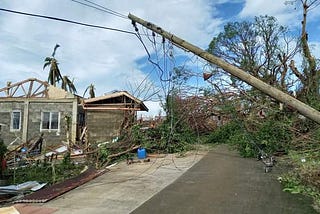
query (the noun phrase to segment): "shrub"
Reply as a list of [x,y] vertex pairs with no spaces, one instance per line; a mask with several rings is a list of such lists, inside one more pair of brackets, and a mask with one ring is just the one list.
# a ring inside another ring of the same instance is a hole
[[236,135],[242,132],[241,130],[243,130],[242,127],[239,122],[235,121],[232,121],[222,126],[215,130],[210,134],[205,142],[208,143],[215,143],[219,144],[224,143],[230,143],[230,139],[231,139],[233,135]]
[[263,145],[265,152],[270,153],[272,153],[279,150],[287,150],[291,141],[293,137],[293,134],[290,129],[290,125],[282,121],[280,121],[270,120],[272,119],[265,121],[258,126],[258,130],[252,135],[258,144]]

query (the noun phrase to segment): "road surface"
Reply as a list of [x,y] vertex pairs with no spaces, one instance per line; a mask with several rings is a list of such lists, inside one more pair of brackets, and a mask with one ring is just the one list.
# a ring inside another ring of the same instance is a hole
[[173,183],[165,188],[131,213],[134,214],[156,214],[164,213],[168,214],[172,213],[177,214],[199,214],[203,213],[214,214],[301,214],[309,214],[316,213],[311,206],[312,200],[300,195],[295,195],[282,191],[281,185],[277,180],[278,168],[274,167],[271,173],[265,173],[263,169],[263,163],[256,160],[241,158],[236,152],[230,151],[227,147],[222,145],[215,148]]

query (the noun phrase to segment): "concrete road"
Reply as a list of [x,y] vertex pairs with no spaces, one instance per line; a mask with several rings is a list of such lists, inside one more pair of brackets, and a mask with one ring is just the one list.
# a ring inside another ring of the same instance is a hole
[[[87,183],[53,200],[43,204],[41,206],[58,209],[55,214],[123,214],[129,213],[138,207],[157,193],[173,182],[202,158],[208,152],[204,151],[194,151],[186,154],[186,156],[181,157],[174,155],[156,155],[150,158],[150,162],[133,163],[128,166],[126,162],[122,162],[110,168],[110,171]],[[41,204],[32,204],[39,206]]]
[[39,206],[54,208],[58,210],[55,214],[124,214],[131,213],[135,214],[180,213],[186,214],[190,213],[239,214],[262,214],[266,213],[279,214],[301,214],[305,213],[309,214],[316,213],[311,206],[311,200],[299,195],[294,195],[283,192],[281,186],[277,180],[277,167],[270,173],[264,173],[262,162],[251,159],[243,159],[235,152],[229,151],[225,145],[214,148],[209,152],[197,152],[189,153],[183,157],[178,157],[171,155],[153,157],[150,162],[136,163],[129,165],[122,162],[111,168],[109,172],[45,204],[32,204]]
[[173,214],[199,214],[203,213],[214,214],[301,214],[309,214],[316,213],[311,206],[311,200],[299,195],[293,195],[282,191],[281,186],[276,179],[277,170],[276,166],[271,173],[264,173],[263,164],[256,160],[240,158],[235,152],[230,152],[226,146],[219,146],[208,154],[172,184],[168,186],[131,213],[136,214],[155,214],[160,213]]

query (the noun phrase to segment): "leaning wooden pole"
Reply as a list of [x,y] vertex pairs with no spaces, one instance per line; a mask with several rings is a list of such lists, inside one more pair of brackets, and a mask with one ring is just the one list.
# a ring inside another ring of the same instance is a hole
[[313,108],[300,101],[278,89],[272,86],[249,74],[243,70],[237,67],[230,64],[225,61],[186,41],[162,29],[162,28],[135,16],[129,13],[128,18],[132,20],[133,24],[138,23],[147,28],[169,40],[178,46],[186,49],[207,61],[220,67],[229,73],[237,77],[242,80],[266,94],[279,101],[291,106],[298,111],[303,115],[308,118],[320,124],[320,112]]

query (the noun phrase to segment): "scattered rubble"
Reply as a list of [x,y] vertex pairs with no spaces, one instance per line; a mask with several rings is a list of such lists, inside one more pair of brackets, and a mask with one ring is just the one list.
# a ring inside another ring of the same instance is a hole
[[[63,142],[55,146],[45,146],[45,140],[42,134],[39,138],[31,140],[27,142],[16,145],[16,142],[10,145],[9,149],[5,156],[7,169],[14,172],[20,168],[41,166],[42,163],[46,163],[54,172],[55,168],[54,165],[62,163],[68,154],[69,154],[70,161],[74,163],[82,163],[85,167],[78,175],[60,182],[50,184],[46,183],[40,183],[36,181],[29,181],[21,184],[5,186],[0,187],[0,203],[6,203],[10,202],[17,203],[44,203],[91,180],[107,171],[107,167],[111,164],[119,157],[136,151],[141,145],[131,145],[130,143],[119,141],[118,137],[114,138],[111,142],[107,142],[92,144],[86,144],[87,148],[83,148],[79,145],[73,144],[72,147]],[[99,158],[102,149],[108,150],[107,156],[100,160]]]

